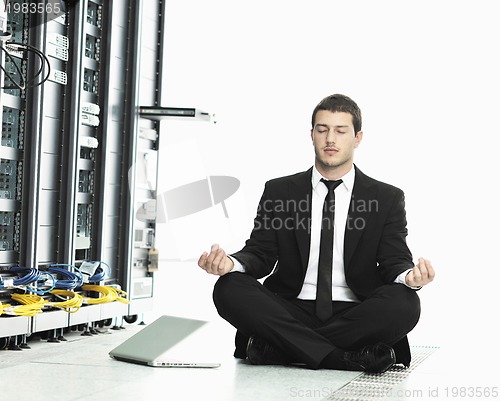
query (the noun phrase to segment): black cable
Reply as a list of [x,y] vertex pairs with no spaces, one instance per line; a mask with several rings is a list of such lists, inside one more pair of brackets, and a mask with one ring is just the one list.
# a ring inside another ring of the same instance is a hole
[[[14,65],[19,74],[21,82],[23,83],[19,84],[13,79],[13,78],[9,71],[6,70],[0,62],[0,67],[4,72],[6,76],[18,89],[23,90],[25,89],[26,85],[25,86],[26,83],[23,77],[22,71],[20,70],[19,66],[15,63],[13,58],[7,50],[0,43],[0,50],[4,51],[6,55]],[[12,89],[14,88],[5,87],[0,88],[3,89]]]
[[[40,55],[37,54],[37,55],[40,59],[42,61],[38,71],[37,72],[34,76],[33,78],[28,81],[26,81],[26,87],[30,86],[28,84],[34,81],[43,71],[44,67],[44,63],[40,56]],[[6,43],[6,49],[7,51],[11,50],[9,48],[10,43]],[[18,51],[19,48],[18,46],[18,49],[13,49],[14,51]],[[23,49],[23,51],[28,51],[27,49]],[[24,61],[24,58],[23,59]]]
[[[20,43],[16,42],[6,42],[7,49],[0,45],[0,49],[4,51],[14,65],[20,76],[22,80],[22,84],[19,84],[13,80],[13,78],[11,74],[5,70],[3,66],[0,66],[6,75],[17,88],[23,90],[28,87],[32,87],[39,86],[46,82],[50,76],[51,69],[49,60],[45,54],[38,49],[30,45]],[[27,80],[24,79],[21,71],[11,55],[8,50],[9,46],[14,50],[20,50],[34,53],[40,60],[41,65],[38,71],[31,79]],[[44,78],[39,82],[35,84],[35,82],[46,68],[46,74]],[[13,47],[17,46],[17,48]]]
[[11,45],[11,44],[24,46],[26,49],[26,51],[31,51],[38,55],[40,59],[41,63],[38,73],[30,80],[26,82],[29,83],[34,82],[37,77],[41,74],[45,66],[47,67],[47,72],[45,78],[34,86],[38,86],[42,84],[47,81],[50,75],[51,69],[49,60],[45,54],[38,49],[30,45],[25,44],[21,44],[14,42],[7,42],[7,45]]

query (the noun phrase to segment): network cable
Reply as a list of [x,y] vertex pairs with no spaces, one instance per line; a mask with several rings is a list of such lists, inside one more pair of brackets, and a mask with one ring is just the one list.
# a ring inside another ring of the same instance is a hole
[[19,316],[34,316],[41,312],[46,302],[41,296],[33,294],[17,294],[15,293],[11,295],[12,299],[23,305],[11,306],[8,311]]
[[4,314],[6,309],[11,307],[11,305],[9,304],[3,304],[1,301],[0,304],[0,315]]
[[[102,267],[98,266],[95,271],[87,280],[90,283],[96,283],[100,282],[104,280],[106,276],[106,273]],[[107,272],[108,278],[111,274],[111,267],[106,263],[102,261],[96,260],[98,261],[89,261],[86,263],[98,263],[106,266],[108,271],[108,274]],[[81,272],[85,274],[89,275],[89,273]]]
[[104,279],[106,275],[104,271],[101,267],[97,267],[97,268],[94,274],[88,278],[88,282],[91,283],[97,283],[104,280]]
[[[6,55],[14,66],[18,73],[20,82],[19,83],[14,80],[10,72],[5,69],[1,64],[0,67],[4,72],[6,76],[13,84],[17,89],[24,90],[28,87],[33,87],[41,85],[49,79],[50,75],[50,63],[46,55],[35,47],[26,44],[15,42],[6,42],[5,47],[0,44],[0,48]],[[24,80],[23,73],[15,61],[11,53],[20,52],[20,51],[33,52],[40,60],[40,67],[34,77],[28,80]],[[46,74],[40,82],[36,83],[35,82],[43,72],[46,68]],[[14,89],[11,87],[3,87],[3,89]]]
[[98,304],[107,303],[115,301],[128,304],[131,302],[126,298],[126,292],[120,289],[110,286],[106,286],[85,284],[82,288],[85,291],[92,291],[100,293],[102,296],[98,298],[90,298],[92,297],[85,298],[84,302],[88,304]]
[[36,269],[31,267],[13,266],[9,270],[14,273],[18,274],[20,277],[13,280],[13,286],[27,286],[31,284],[36,283],[40,278],[40,271]]
[[[23,90],[26,88],[26,84],[21,70],[14,60],[14,59],[8,51],[1,45],[0,46],[0,50],[4,51],[6,55],[14,66],[18,73],[20,78],[19,78],[21,82],[17,83],[13,78],[10,72],[6,70],[4,66],[0,63],[0,67],[3,72],[4,72],[6,77],[12,82],[17,89]],[[11,87],[2,87],[2,89],[14,89]]]
[[[40,273],[40,277],[38,281],[37,280],[37,285],[35,289],[31,287],[27,287],[28,291],[33,292],[39,295],[43,295],[48,293],[54,289],[56,284],[56,279],[53,274],[47,271],[39,271]],[[49,277],[51,281],[51,285],[46,289],[42,289],[41,287],[47,283],[47,279],[43,279],[42,276],[47,276]]]
[[[26,81],[26,86],[31,87],[40,86],[48,80],[50,76],[51,69],[49,60],[47,56],[37,48],[27,44],[14,42],[7,42],[6,45],[7,49],[15,47],[14,48],[13,50],[19,51],[20,48],[26,51],[35,53],[40,59],[40,67],[37,73],[30,80]],[[45,66],[47,70],[44,78],[39,82],[35,84],[36,79],[44,72]],[[18,49],[15,49],[16,45]]]
[[[60,289],[68,290],[72,290],[83,285],[83,276],[79,269],[73,265],[65,264],[54,264],[48,267],[48,272],[57,274],[66,278],[63,279],[57,279],[55,283],[55,288]],[[60,267],[70,267],[74,269],[78,273],[74,273],[66,269]]]
[[[31,267],[14,266],[9,269],[10,272],[18,274],[19,278],[10,279],[8,282],[0,278],[0,288],[21,288],[26,291],[40,295],[45,294],[53,289],[55,285],[55,277],[50,273],[45,271],[41,271],[35,268]],[[48,289],[41,288],[46,284],[49,279],[51,283]]]
[[62,309],[69,313],[76,313],[80,308],[83,302],[83,297],[79,294],[75,292],[66,290],[56,289],[50,292],[57,298],[63,300],[59,302],[50,302],[46,303],[46,306],[54,307],[57,308]]

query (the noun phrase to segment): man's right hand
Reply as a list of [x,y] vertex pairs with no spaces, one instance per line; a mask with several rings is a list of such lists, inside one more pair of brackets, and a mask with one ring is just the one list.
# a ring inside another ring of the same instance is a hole
[[218,244],[213,244],[211,247],[210,253],[204,252],[200,257],[197,265],[208,273],[221,276],[231,271],[234,266],[234,262],[230,259],[222,248],[220,248]]

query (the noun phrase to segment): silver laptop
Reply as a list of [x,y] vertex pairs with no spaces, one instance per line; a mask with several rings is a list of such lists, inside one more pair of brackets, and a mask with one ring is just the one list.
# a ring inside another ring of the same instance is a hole
[[[188,340],[193,339],[193,334],[208,322],[203,321],[171,316],[162,316],[149,324],[108,353],[110,356],[117,360],[150,366],[157,367],[201,367],[210,368],[219,367],[220,363],[197,360],[201,355],[192,355],[192,350],[197,348]],[[203,347],[209,345],[205,336],[205,341],[201,338]]]

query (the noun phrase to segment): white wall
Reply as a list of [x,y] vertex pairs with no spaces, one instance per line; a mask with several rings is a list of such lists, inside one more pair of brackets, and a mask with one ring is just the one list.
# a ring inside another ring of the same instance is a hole
[[[157,243],[162,255],[161,270],[157,276],[157,307],[160,312],[216,318],[210,292],[215,279],[197,268],[195,260],[176,262],[168,259],[194,259],[216,241],[230,251],[239,250],[249,233],[265,180],[310,168],[314,160],[309,135],[311,110],[325,95],[343,93],[355,99],[363,111],[365,136],[355,162],[367,174],[400,187],[406,192],[409,235],[408,240],[415,257],[424,256],[431,259],[438,273],[434,283],[420,292],[423,308],[421,322],[412,334],[413,342],[430,345],[445,342],[451,332],[463,331],[465,322],[474,336],[494,335],[488,321],[498,285],[497,230],[499,220],[497,202],[500,90],[498,44],[500,33],[495,1],[351,1],[315,0],[311,1],[259,0],[249,2],[222,0],[172,0],[167,3],[168,28],[166,97],[165,106],[195,106],[217,114],[217,125],[168,123],[161,138],[160,189],[165,190],[212,175],[230,175],[241,180],[241,187],[226,203],[230,218],[226,220],[219,205],[172,224],[159,224]],[[465,337],[455,333],[452,338],[462,341]]]

